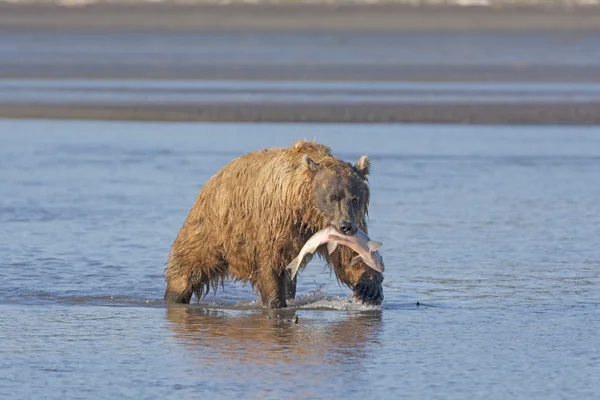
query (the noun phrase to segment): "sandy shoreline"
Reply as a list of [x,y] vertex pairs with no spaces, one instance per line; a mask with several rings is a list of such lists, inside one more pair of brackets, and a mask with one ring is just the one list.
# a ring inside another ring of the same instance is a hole
[[52,4],[39,3],[27,4],[0,3],[0,29],[31,30],[111,30],[115,29],[165,31],[241,31],[245,30],[276,31],[350,31],[354,32],[403,31],[470,31],[474,30],[495,31],[580,31],[600,29],[600,5],[568,7],[535,5],[527,6],[476,7],[446,6],[442,5],[416,7],[400,4],[275,4],[231,4],[227,5],[207,4],[194,5],[162,3],[126,4],[92,4],[81,7],[63,7]]

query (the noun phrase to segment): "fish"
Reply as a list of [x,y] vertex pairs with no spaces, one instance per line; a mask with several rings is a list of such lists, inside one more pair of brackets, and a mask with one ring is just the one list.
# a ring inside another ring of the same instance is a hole
[[292,275],[292,280],[296,275],[299,267],[306,255],[314,253],[320,245],[327,244],[328,253],[331,254],[335,251],[338,245],[342,245],[350,248],[359,254],[351,259],[351,266],[362,260],[369,267],[379,272],[383,272],[385,268],[382,258],[378,251],[382,246],[382,242],[372,241],[365,232],[359,229],[355,234],[350,236],[341,234],[331,226],[321,230],[316,233],[305,243],[297,257],[293,261],[289,263],[286,269],[290,270]]
[[340,234],[334,242],[328,242],[328,251],[330,255],[336,248],[338,244],[343,245],[350,248],[358,254],[358,255],[352,258],[350,265],[353,265],[360,261],[362,261],[368,266],[376,271],[383,273],[385,269],[383,259],[379,252],[382,246],[381,242],[371,240],[367,234],[359,228],[353,236],[343,235]]

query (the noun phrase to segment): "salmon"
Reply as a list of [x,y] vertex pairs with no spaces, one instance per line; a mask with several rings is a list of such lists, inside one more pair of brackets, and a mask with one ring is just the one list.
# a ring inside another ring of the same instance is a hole
[[335,251],[338,245],[342,245],[351,248],[357,255],[351,259],[351,266],[360,261],[362,261],[371,268],[379,272],[383,272],[385,268],[382,258],[378,251],[382,246],[382,242],[372,241],[365,232],[359,229],[355,234],[351,236],[342,234],[338,232],[332,227],[327,227],[314,234],[305,244],[298,255],[286,268],[291,270],[293,280],[305,256],[309,254],[313,254],[320,245],[327,244],[328,253],[331,254]]

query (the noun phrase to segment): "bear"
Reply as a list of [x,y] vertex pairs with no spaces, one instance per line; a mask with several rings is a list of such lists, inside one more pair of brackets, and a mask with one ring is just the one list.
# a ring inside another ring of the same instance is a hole
[[[295,298],[297,277],[292,278],[286,267],[297,255],[307,240],[321,229],[331,225],[342,234],[353,235],[359,228],[366,233],[370,190],[368,180],[370,172],[370,160],[365,154],[353,165],[334,156],[328,146],[312,141],[301,140],[286,148],[273,148],[258,150],[238,157],[216,172],[202,187],[171,248],[164,273],[166,284],[164,299],[167,303],[189,303],[194,293],[199,301],[229,279],[249,284],[259,293],[264,308],[287,308],[287,301]],[[384,298],[382,289],[383,275],[361,262],[350,264],[354,254],[348,247],[340,246],[329,255],[325,245],[321,245],[314,254],[320,256],[334,272],[338,282],[350,288],[356,301],[368,305],[380,305]],[[301,271],[313,256],[309,255],[303,261],[300,267]]]

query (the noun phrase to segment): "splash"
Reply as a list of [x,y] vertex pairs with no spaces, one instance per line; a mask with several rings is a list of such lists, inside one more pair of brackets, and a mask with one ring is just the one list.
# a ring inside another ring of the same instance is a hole
[[[363,304],[356,301],[352,296],[348,297],[342,297],[328,294],[325,289],[326,284],[323,284],[315,289],[307,292],[295,299],[287,301],[288,308],[305,309],[309,309],[351,311],[364,311],[381,310],[383,306],[372,306]],[[241,300],[232,305],[220,304],[221,309],[229,307],[237,309],[258,309],[262,308],[262,303],[260,299],[256,299],[251,301],[245,300]],[[214,302],[211,306],[218,306]]]
[[[162,299],[147,297],[113,296],[107,295],[95,296],[63,295],[41,292],[29,292],[25,298],[22,294],[12,296],[0,303],[7,303],[32,305],[51,304],[108,306],[113,307],[162,307],[166,305]],[[328,294],[325,289],[325,283],[314,290],[308,291],[296,299],[288,301],[288,308],[351,311],[362,311],[381,310],[383,306],[372,306],[361,304],[351,297],[342,297]],[[214,299],[210,301],[203,300],[197,303],[193,302],[189,305],[176,305],[182,307],[205,307],[215,309],[246,310],[257,310],[263,308],[261,300],[257,298],[252,300],[242,299],[238,296]]]
[[383,306],[376,306],[366,305],[358,302],[352,297],[341,298],[337,296],[329,296],[324,289],[325,285],[321,285],[319,288],[308,292],[296,299],[288,301],[288,307],[307,309],[326,309],[346,311],[362,311],[381,310]]

